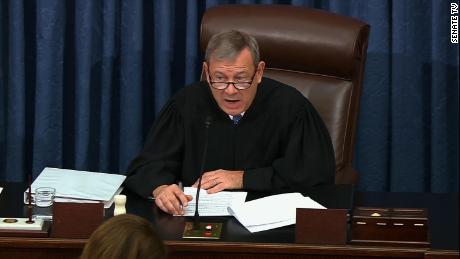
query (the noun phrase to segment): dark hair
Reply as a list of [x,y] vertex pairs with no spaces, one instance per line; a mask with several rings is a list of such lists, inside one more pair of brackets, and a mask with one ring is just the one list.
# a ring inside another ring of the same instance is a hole
[[111,218],[98,227],[91,236],[84,248],[81,259],[88,259],[92,258],[105,259],[125,258],[160,259],[166,258],[166,251],[163,243],[154,229],[152,224],[143,218],[130,214],[123,214]]
[[206,49],[205,56],[205,61],[209,64],[211,57],[215,58],[219,60],[226,59],[232,59],[236,57],[243,49],[248,48],[251,54],[253,59],[254,65],[257,68],[260,58],[258,43],[254,37],[246,33],[235,30],[230,30],[232,31],[228,31],[213,35],[209,41]]

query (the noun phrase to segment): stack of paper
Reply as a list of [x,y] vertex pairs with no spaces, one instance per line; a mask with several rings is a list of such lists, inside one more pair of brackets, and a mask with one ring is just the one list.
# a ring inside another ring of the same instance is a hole
[[[51,187],[56,189],[55,201],[86,202],[104,202],[104,207],[109,208],[113,202],[113,198],[122,191],[121,185],[127,176],[123,175],[100,173],[63,169],[51,168],[46,167],[32,184],[32,196],[34,198],[35,190],[40,187]],[[28,189],[24,193],[24,203],[27,203],[27,195]]]
[[284,194],[274,195],[251,201],[235,206],[230,206],[228,209],[229,213],[235,217],[238,221],[252,233],[271,229],[289,225],[296,223],[296,208],[305,208],[324,209],[326,208],[308,197],[304,197],[299,193],[288,193]]
[[[201,189],[199,199],[198,211],[200,216],[230,216],[227,208],[231,206],[235,206],[243,204],[247,196],[247,192],[233,192],[223,191],[216,193],[212,194],[208,194],[206,190]],[[185,216],[193,216],[195,211],[195,198],[197,189],[192,187],[184,187],[184,193],[193,197],[192,201],[188,203],[188,205],[185,209]]]

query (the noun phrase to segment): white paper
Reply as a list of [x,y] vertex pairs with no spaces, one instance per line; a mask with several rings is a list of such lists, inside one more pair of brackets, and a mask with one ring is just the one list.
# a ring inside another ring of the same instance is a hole
[[[54,201],[57,202],[64,202],[83,203],[93,203],[102,202],[98,200],[79,199],[70,198],[56,197]],[[114,201],[114,199],[115,195],[119,195],[123,189],[123,187],[119,187],[118,189],[113,196],[109,201],[103,201],[104,205],[104,208],[110,208]]]
[[237,220],[251,232],[256,232],[280,227],[295,224],[296,220],[296,208],[305,208],[324,209],[326,208],[310,198],[302,196],[300,193],[286,193],[284,194],[274,195],[247,202],[238,206],[232,206],[228,209],[230,214],[234,216]]
[[0,189],[0,195],[2,192],[3,188],[1,186]]
[[[231,206],[235,206],[243,204],[247,196],[247,192],[233,192],[223,191],[216,193],[212,194],[208,194],[205,190],[201,189],[199,199],[199,216],[230,216],[227,208]],[[192,201],[190,201],[185,209],[185,216],[193,216],[195,212],[195,198],[197,189],[192,187],[184,187],[184,193],[193,197]]]
[[[74,170],[51,168],[46,167],[32,184],[32,194],[34,194],[36,189],[40,187],[51,187],[56,189],[56,197],[55,201],[63,198],[66,199],[86,200],[91,200],[105,203],[105,207],[113,202],[112,200],[114,195],[121,192],[121,185],[127,176],[122,175],[101,173]],[[27,189],[24,195],[24,202],[27,203]]]

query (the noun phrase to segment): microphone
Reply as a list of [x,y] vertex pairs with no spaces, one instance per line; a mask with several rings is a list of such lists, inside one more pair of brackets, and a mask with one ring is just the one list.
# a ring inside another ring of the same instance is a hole
[[208,223],[200,222],[199,209],[199,198],[202,181],[207,154],[208,142],[208,132],[213,120],[212,116],[207,116],[204,121],[205,131],[205,139],[202,157],[200,172],[197,189],[195,203],[195,212],[193,222],[188,220],[185,224],[184,232],[182,238],[191,238],[214,239],[220,239],[221,232],[223,223],[214,221]]
[[204,123],[205,127],[205,139],[201,165],[200,171],[200,175],[199,177],[197,190],[196,194],[195,205],[194,222],[193,227],[194,230],[199,230],[200,226],[199,219],[199,213],[198,209],[199,201],[199,197],[201,186],[202,178],[204,171],[204,167],[206,159],[207,154],[208,138],[208,132],[213,120],[212,116],[208,115],[206,118]]

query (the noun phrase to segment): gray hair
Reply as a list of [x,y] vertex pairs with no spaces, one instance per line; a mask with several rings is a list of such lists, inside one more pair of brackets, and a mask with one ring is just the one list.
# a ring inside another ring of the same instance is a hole
[[235,58],[243,49],[248,48],[252,56],[255,68],[258,66],[260,59],[259,48],[256,39],[252,36],[246,33],[235,30],[231,30],[213,35],[209,41],[206,49],[205,56],[205,61],[209,64],[211,57],[215,58],[218,60],[231,60]]

